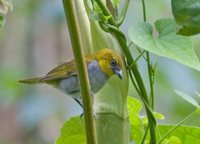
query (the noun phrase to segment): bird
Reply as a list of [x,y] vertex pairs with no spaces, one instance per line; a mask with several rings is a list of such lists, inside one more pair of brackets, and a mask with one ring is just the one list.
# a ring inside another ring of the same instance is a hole
[[[122,79],[122,67],[123,63],[122,56],[117,52],[116,51],[109,48],[104,48],[94,53],[85,55],[85,59],[87,67],[88,74],[90,85],[90,89],[92,94],[94,94],[98,92],[105,84],[109,79],[110,78],[115,75],[121,79]],[[41,84],[43,83],[48,84],[60,90],[66,94],[70,96],[82,107],[83,107],[82,102],[80,91],[80,87],[79,82],[77,68],[75,60],[71,60],[71,61],[63,63],[50,71],[44,76],[27,79],[21,80],[19,82],[27,84]]]

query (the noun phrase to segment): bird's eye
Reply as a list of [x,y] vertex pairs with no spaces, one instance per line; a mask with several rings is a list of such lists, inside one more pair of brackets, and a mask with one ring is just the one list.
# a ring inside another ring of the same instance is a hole
[[111,59],[111,64],[112,66],[116,66],[117,64],[117,62],[113,59],[112,61]]

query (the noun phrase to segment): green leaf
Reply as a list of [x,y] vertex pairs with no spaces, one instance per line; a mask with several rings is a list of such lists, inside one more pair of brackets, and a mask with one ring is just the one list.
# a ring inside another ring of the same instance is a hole
[[166,117],[162,114],[158,112],[155,112],[153,113],[156,119],[164,120],[165,118]]
[[141,124],[140,120],[139,113],[142,108],[142,104],[141,103],[138,99],[128,96],[128,108],[129,118],[131,125],[139,125]]
[[142,106],[141,102],[137,99],[130,96],[128,96],[128,107],[129,119],[131,127],[131,140],[135,142],[136,143],[140,143],[141,140],[143,136],[144,130],[143,132],[143,127],[142,127],[140,118],[139,114],[140,110],[141,112]]
[[131,125],[131,141],[135,144],[141,144],[142,139],[144,134],[144,131],[142,125]]
[[64,123],[61,129],[61,133],[57,140],[56,140],[55,144],[86,144],[86,139],[85,132],[84,123],[83,119],[80,118],[80,116],[76,116],[78,117],[74,117],[70,119]]
[[162,20],[158,20],[155,22],[155,26],[159,35],[156,37],[152,36],[153,31],[153,27],[148,23],[142,22],[144,23],[138,23],[137,25],[133,26],[129,29],[129,36],[132,42],[133,42],[140,47],[154,54],[172,59],[187,66],[197,70],[200,71],[200,65],[198,57],[196,55],[190,38],[186,36],[176,35],[176,25],[174,20],[170,19],[160,19]]
[[175,137],[177,136],[172,136],[168,139],[162,140],[164,141],[160,144],[182,144],[182,143],[180,139],[181,138]]
[[175,19],[178,25],[182,26],[180,30],[179,29],[179,34],[186,35],[192,35],[200,33],[200,1],[198,0],[172,0],[171,3],[172,7],[172,11]]
[[[153,112],[154,117],[157,119],[164,120],[165,118],[166,117],[162,114],[157,112]],[[148,121],[146,114],[145,116],[143,116],[141,120],[142,120],[142,124],[145,125],[149,122]]]
[[[171,142],[167,144],[200,144],[200,129],[199,127],[187,126],[180,126],[172,133],[171,134],[168,140]],[[159,133],[160,131],[161,136],[168,132],[170,129],[174,127],[174,125],[158,125]],[[166,138],[165,140],[162,142],[166,141]],[[161,143],[163,144],[165,143]]]
[[171,136],[169,139],[169,143],[172,144],[181,144],[182,142],[180,138],[175,136]]
[[180,91],[176,90],[175,89],[175,93],[176,93],[180,96],[185,100],[190,103],[196,107],[200,107],[197,101],[192,97]]

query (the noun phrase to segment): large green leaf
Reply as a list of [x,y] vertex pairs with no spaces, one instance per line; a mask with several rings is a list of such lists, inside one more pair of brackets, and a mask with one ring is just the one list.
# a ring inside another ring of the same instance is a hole
[[[175,141],[178,143],[169,143],[172,144],[179,144],[178,141],[182,141],[181,142],[180,144],[200,144],[200,129],[199,127],[187,126],[180,126],[168,137],[169,141],[171,138],[171,141]],[[175,126],[171,125],[159,125],[158,128],[161,135],[161,136],[168,132],[168,131]]]
[[155,26],[158,33],[158,36],[153,36],[153,27],[148,23],[143,22],[131,27],[129,30],[129,36],[132,42],[133,42],[140,47],[154,54],[172,59],[185,65],[192,68],[200,71],[200,65],[198,57],[196,55],[190,38],[186,36],[176,35],[176,25],[174,20],[170,19],[162,19],[155,22]]
[[192,35],[200,33],[200,0],[172,0],[171,3],[172,7],[172,11],[175,19],[177,23],[178,24],[182,26],[180,30],[179,31],[180,34],[187,35]]
[[86,144],[86,142],[85,131],[83,118],[80,118],[80,116],[76,116],[78,117],[74,117],[70,119],[64,123],[61,129],[61,133],[57,140],[55,144]]
[[181,139],[175,136],[171,136],[170,138],[163,140],[161,144],[182,144]]

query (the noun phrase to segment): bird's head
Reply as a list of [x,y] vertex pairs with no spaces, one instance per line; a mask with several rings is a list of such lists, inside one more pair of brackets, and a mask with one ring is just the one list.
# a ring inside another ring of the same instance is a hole
[[120,54],[113,50],[111,49],[105,48],[96,53],[95,58],[97,60],[102,71],[109,77],[114,76],[112,75],[117,75],[121,80],[122,78],[122,65],[123,61],[121,56],[120,55]]

